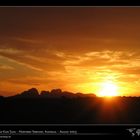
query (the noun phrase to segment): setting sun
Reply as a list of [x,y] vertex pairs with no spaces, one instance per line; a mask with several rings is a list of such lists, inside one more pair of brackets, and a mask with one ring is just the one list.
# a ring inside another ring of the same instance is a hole
[[99,96],[104,97],[108,97],[117,96],[118,94],[118,86],[114,83],[111,81],[106,81],[101,84],[101,89],[99,93]]

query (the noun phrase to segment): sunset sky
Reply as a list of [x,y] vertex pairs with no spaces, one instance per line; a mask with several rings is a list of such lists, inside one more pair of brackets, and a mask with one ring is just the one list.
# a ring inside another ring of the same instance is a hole
[[92,93],[98,95],[101,89],[101,85],[107,81],[111,81],[117,85],[118,95],[140,96],[140,7],[0,7],[0,94],[6,96],[12,95],[28,89],[34,87],[38,88],[40,90],[50,90],[54,88],[60,88],[64,90],[75,92]]

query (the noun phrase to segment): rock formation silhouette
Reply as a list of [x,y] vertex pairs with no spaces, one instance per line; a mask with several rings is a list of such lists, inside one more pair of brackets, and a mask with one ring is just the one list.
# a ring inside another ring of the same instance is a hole
[[37,89],[36,88],[32,88],[28,90],[21,93],[21,96],[28,97],[35,97],[39,96],[39,93]]
[[114,123],[112,124],[119,123],[125,123],[129,124],[133,123],[140,123],[140,97],[115,97],[108,100],[103,97],[97,97],[93,94],[74,93],[66,91],[62,91],[61,89],[54,89],[50,91],[41,91],[40,94],[36,88],[32,88],[19,94],[10,97],[6,97],[0,96],[0,124],[5,123],[3,124],[9,123],[7,124],[13,123],[11,124],[22,123],[33,123],[38,124],[36,123],[42,124],[46,123],[47,124],[56,124],[56,123],[60,124],[67,123],[65,124],[74,123],[78,123],[82,124],[84,123],[88,124],[95,123],[93,124],[100,123],[108,123],[106,124]]
[[36,88],[32,88],[30,89],[22,92],[22,93],[12,96],[14,98],[60,98],[64,97],[67,98],[78,98],[78,97],[80,98],[84,97],[82,98],[87,97],[96,97],[96,95],[94,94],[90,94],[78,93],[74,93],[66,91],[62,91],[61,89],[53,89],[50,91],[44,91],[46,90],[41,91],[41,92],[40,94]]

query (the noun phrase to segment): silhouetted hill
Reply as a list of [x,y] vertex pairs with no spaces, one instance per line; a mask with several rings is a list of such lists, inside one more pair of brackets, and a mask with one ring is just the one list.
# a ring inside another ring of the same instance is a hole
[[0,95],[0,100],[3,99],[4,99],[4,97]]
[[39,97],[39,93],[37,89],[36,88],[32,88],[26,91],[24,91],[21,93],[7,98],[32,98]]
[[140,123],[140,97],[123,97],[105,98],[97,97],[93,94],[71,93],[72,92],[63,91],[60,89],[54,89],[50,91],[42,91],[39,95],[37,89],[33,88],[28,90],[14,96],[10,97],[4,97],[0,96],[0,124],[4,123],[8,124],[10,123],[15,124],[21,123],[46,124],[66,124],[76,123],[85,124],[95,124],[100,123],[98,124],[104,123],[108,124],[113,123],[120,123],[125,124],[125,123],[129,124]]
[[77,97],[77,95],[71,92],[65,91],[61,92],[63,91],[59,89],[53,89],[51,92],[47,91],[41,91],[40,96],[40,97],[53,98],[64,98],[64,97],[68,98],[72,98]]
[[39,96],[39,93],[37,89],[36,88],[32,88],[27,91],[22,92],[21,95],[21,96],[26,97],[35,97]]
[[50,97],[50,92],[48,91],[41,91],[40,96],[45,97]]
[[41,91],[40,95],[38,91],[36,88],[32,88],[28,90],[16,95],[9,97],[7,98],[43,98],[41,97],[46,98],[60,98],[64,97],[68,98],[83,97],[96,97],[96,95],[94,94],[88,94],[78,93],[74,93],[66,91],[62,91],[61,89],[53,89],[50,91]]
[[0,105],[4,100],[5,98],[2,96],[0,96]]

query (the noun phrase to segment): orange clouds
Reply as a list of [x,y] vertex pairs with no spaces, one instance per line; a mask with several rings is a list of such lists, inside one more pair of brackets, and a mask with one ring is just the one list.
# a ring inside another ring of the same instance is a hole
[[13,7],[9,8],[0,8],[0,17],[1,21],[0,28],[1,32],[0,39],[0,79],[4,84],[0,84],[0,88],[4,88],[5,93],[9,93],[3,85],[8,85],[8,90],[18,92],[25,88],[29,88],[31,86],[36,86],[41,90],[55,88],[60,88],[67,90],[85,92],[97,92],[99,83],[106,79],[110,79],[116,82],[123,87],[120,92],[124,92],[130,95],[139,91],[139,87],[140,81],[139,82],[140,58],[140,48],[139,50],[140,43],[139,39],[140,35],[139,28],[140,22],[139,18],[140,8],[118,8],[88,7],[84,8],[78,7],[69,8],[64,7],[50,8],[46,7],[40,8],[31,7],[27,8],[18,8]]

